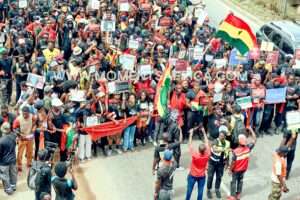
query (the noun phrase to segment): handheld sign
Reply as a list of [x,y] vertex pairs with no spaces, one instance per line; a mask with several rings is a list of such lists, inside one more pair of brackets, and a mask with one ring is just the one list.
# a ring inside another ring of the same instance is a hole
[[132,39],[130,39],[128,43],[128,48],[131,49],[138,49],[139,47],[139,41]]
[[258,60],[260,57],[260,49],[258,48],[254,48],[250,50],[249,53],[249,58],[254,60]]
[[248,55],[243,56],[241,55],[240,54],[237,49],[233,49],[230,54],[229,63],[229,65],[233,66],[236,65],[240,64],[244,64],[248,63]]
[[139,73],[141,76],[145,76],[153,74],[152,73],[152,68],[150,64],[146,64],[148,65],[140,65],[139,68]]
[[280,88],[268,89],[266,91],[266,97],[265,101],[267,105],[268,104],[283,103],[286,102],[286,89],[287,89],[285,86],[284,88]]
[[85,92],[84,90],[70,90],[70,95],[71,93],[70,98],[70,100],[76,102],[82,102],[86,101],[86,97]]
[[267,51],[268,52],[273,51],[274,47],[274,44],[272,42],[262,41],[261,44],[260,50],[263,51]]
[[290,111],[286,113],[287,128],[288,130],[292,130],[297,131],[300,127],[300,111]]
[[115,30],[116,23],[115,21],[107,20],[102,20],[101,23],[101,30],[104,32],[114,32]]
[[85,121],[85,126],[87,127],[94,126],[100,124],[100,121],[98,117],[96,116],[88,116],[87,118],[86,116],[84,123]]
[[279,56],[279,51],[270,51],[272,52],[268,52],[266,62],[268,64],[276,65],[278,64]]
[[109,82],[108,85],[108,91],[110,94],[119,93],[125,92],[129,91],[129,83],[126,81],[121,81],[115,82],[116,81],[112,82]]
[[250,96],[246,96],[248,97],[237,98],[236,100],[237,104],[241,106],[242,109],[247,109],[252,107],[252,100]]
[[121,65],[122,65],[122,68],[130,71],[133,71],[135,66],[136,58],[135,56],[127,54],[122,54],[124,55],[121,55],[119,60]]
[[43,89],[45,81],[45,77],[43,76],[38,75],[30,73],[29,73],[27,78],[26,85],[39,89]]

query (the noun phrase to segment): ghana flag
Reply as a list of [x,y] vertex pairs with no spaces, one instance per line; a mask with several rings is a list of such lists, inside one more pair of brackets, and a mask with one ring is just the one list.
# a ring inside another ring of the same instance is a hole
[[171,65],[168,63],[164,71],[161,76],[157,86],[156,92],[155,101],[156,108],[160,117],[164,118],[166,115],[168,111],[168,94],[170,90],[171,86]]
[[256,38],[248,24],[241,19],[235,16],[231,13],[226,17],[220,25],[218,30],[216,34],[216,37],[220,38],[227,42],[234,47],[239,50],[239,52],[243,55],[256,46]]

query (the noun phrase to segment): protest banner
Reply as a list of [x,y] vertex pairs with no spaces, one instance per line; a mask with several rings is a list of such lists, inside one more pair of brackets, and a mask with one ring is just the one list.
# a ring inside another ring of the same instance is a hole
[[152,68],[150,64],[145,64],[147,65],[140,65],[139,68],[139,75],[144,76],[151,75],[152,73]]
[[27,0],[19,0],[19,5],[18,3],[19,7],[20,8],[27,8],[28,3]]
[[266,98],[265,100],[266,104],[282,103],[286,102],[286,87],[282,88],[280,88],[268,89],[266,91]]
[[182,60],[178,59],[179,60],[176,60],[175,66],[175,70],[178,72],[187,71],[188,63],[186,60]]
[[265,41],[262,41],[261,43],[260,50],[263,51],[267,51],[268,52],[273,51],[274,47],[274,43]]
[[120,63],[121,64],[123,69],[131,71],[134,70],[135,65],[136,61],[136,57],[132,55],[128,54],[124,54],[122,55],[121,55],[119,59]]
[[229,63],[230,66],[236,66],[234,65],[244,64],[248,63],[248,56],[246,53],[244,56],[240,54],[238,50],[237,49],[233,49],[230,54]]
[[139,47],[139,41],[133,39],[129,39],[128,44],[128,48],[131,49],[138,49]]
[[109,82],[108,85],[108,91],[110,94],[119,93],[125,92],[129,91],[129,83],[126,81],[112,81],[114,82]]
[[104,32],[114,32],[115,30],[115,28],[116,22],[111,20],[102,20],[101,23],[101,30]]
[[130,117],[125,120],[117,120],[118,123],[112,121],[103,123],[98,125],[88,127],[80,129],[86,132],[90,135],[92,140],[95,141],[102,137],[104,137],[119,134],[123,132],[123,130],[135,122],[137,118],[135,115],[134,117]]
[[266,64],[276,65],[278,64],[279,56],[279,51],[272,51],[268,52],[266,60]]
[[249,59],[258,60],[260,57],[260,49],[256,47],[252,49],[249,51]]
[[33,87],[39,89],[43,89],[45,81],[45,77],[43,76],[38,75],[36,74],[28,73],[26,84],[28,86]]
[[246,96],[248,97],[244,97],[238,98],[236,99],[236,103],[241,106],[242,109],[247,109],[252,107],[252,100],[250,96]]
[[70,90],[70,100],[76,102],[82,102],[86,101],[86,97],[85,92],[84,90]]
[[286,113],[287,129],[290,130],[297,131],[300,127],[300,111],[290,111]]
[[98,116],[87,116],[89,117],[85,117],[84,122],[84,123],[86,127],[94,126],[100,124],[100,121]]

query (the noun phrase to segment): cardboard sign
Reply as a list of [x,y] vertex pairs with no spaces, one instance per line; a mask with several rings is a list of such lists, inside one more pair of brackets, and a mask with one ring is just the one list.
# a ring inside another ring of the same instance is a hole
[[279,51],[270,51],[272,52],[268,52],[266,60],[266,64],[278,65],[276,64],[278,64],[279,56]]
[[118,82],[109,82],[108,85],[108,91],[110,94],[119,93],[125,92],[129,91],[129,83],[126,81],[122,81]]
[[202,46],[196,45],[198,46],[195,46],[193,53],[193,59],[196,60],[201,60],[203,57],[203,52],[204,48]]
[[152,73],[152,68],[150,64],[146,64],[148,65],[140,65],[139,68],[139,74],[143,76],[151,75]]
[[216,59],[214,60],[216,67],[217,68],[221,68],[226,66],[227,64],[227,60],[225,59]]
[[263,51],[268,51],[266,52],[273,51],[274,47],[274,43],[265,41],[262,41],[261,44],[260,50]]
[[138,49],[139,47],[139,41],[133,39],[129,39],[128,46],[129,49]]
[[258,60],[260,57],[260,49],[258,48],[253,48],[253,49],[249,51],[249,58],[254,60]]
[[123,12],[127,12],[130,11],[130,4],[127,2],[120,2],[119,5],[119,11]]
[[233,66],[235,65],[244,64],[248,63],[248,55],[243,55],[245,56],[240,55],[240,54],[237,49],[233,49],[230,54],[229,63],[229,65]]
[[27,0],[19,0],[19,8],[27,8],[28,3]]
[[266,91],[266,97],[265,101],[267,105],[268,104],[283,103],[286,102],[286,87],[282,88],[280,88],[268,89]]
[[287,128],[288,130],[292,130],[297,131],[300,127],[300,111],[290,111],[286,113]]
[[115,30],[116,22],[114,21],[106,20],[102,20],[101,23],[101,30],[104,32],[114,32]]
[[250,96],[246,96],[248,97],[237,98],[236,101],[236,103],[241,106],[242,109],[247,109],[252,107],[252,100]]
[[175,67],[176,71],[187,71],[188,63],[188,62],[184,60],[179,60],[179,58],[176,62]]
[[90,116],[86,117],[84,122],[86,127],[94,126],[100,124],[100,121],[98,116]]
[[121,66],[122,64],[122,68],[130,71],[133,71],[135,66],[136,58],[135,56],[127,54],[124,54],[120,56],[120,61],[119,59]]
[[30,73],[29,73],[27,78],[26,85],[39,89],[43,89],[45,81],[45,77],[43,76],[38,75]]
[[86,97],[85,92],[84,90],[70,90],[70,100],[76,102],[82,102],[86,101]]

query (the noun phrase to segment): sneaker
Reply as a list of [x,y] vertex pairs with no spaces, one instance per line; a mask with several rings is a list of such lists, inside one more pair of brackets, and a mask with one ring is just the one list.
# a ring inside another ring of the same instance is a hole
[[216,197],[219,199],[223,198],[221,197],[221,193],[220,190],[216,190],[215,193],[216,193]]
[[120,154],[124,153],[119,149],[114,150],[119,154]]
[[277,135],[279,135],[281,132],[281,128],[276,128],[275,133]]
[[183,171],[184,169],[184,168],[180,166],[176,168],[176,171]]
[[8,188],[10,189],[5,190],[5,193],[8,195],[12,195],[14,192],[12,188]]
[[111,156],[112,154],[112,150],[108,149],[110,150],[107,150],[107,154],[106,152],[107,156]]
[[208,199],[212,199],[212,195],[211,190],[207,190],[207,197]]
[[16,191],[16,185],[11,185],[12,190],[15,191]]

